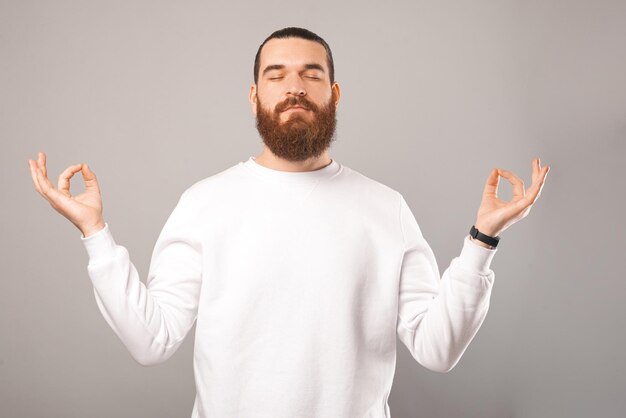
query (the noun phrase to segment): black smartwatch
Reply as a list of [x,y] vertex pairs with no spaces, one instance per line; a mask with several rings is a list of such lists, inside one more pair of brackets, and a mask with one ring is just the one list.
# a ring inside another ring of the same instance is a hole
[[475,228],[475,225],[472,225],[472,226],[469,233],[471,237],[491,246],[495,248],[498,244],[500,238],[499,236],[493,237],[484,234]]

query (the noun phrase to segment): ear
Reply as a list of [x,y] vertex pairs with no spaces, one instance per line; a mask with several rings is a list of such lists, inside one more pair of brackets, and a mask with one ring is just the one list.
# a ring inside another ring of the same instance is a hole
[[249,96],[249,100],[253,114],[256,115],[257,113],[257,89],[256,84],[252,84],[250,89]]
[[339,102],[341,94],[340,87],[338,83],[336,82],[335,81],[331,87],[332,91],[333,89],[333,94],[335,98],[335,105],[337,106]]

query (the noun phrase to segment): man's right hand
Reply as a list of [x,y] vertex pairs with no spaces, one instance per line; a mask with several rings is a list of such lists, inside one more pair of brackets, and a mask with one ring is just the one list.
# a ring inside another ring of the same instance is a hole
[[[82,232],[85,237],[92,235],[104,228],[105,224],[102,214],[102,201],[99,186],[95,175],[89,168],[87,164],[78,164],[67,167],[60,175],[58,179],[58,189],[54,186],[47,176],[45,153],[39,151],[37,161],[28,159],[32,178],[36,189],[50,204],[54,209],[69,220]],[[80,170],[85,184],[85,191],[77,196],[70,195],[70,178]]]

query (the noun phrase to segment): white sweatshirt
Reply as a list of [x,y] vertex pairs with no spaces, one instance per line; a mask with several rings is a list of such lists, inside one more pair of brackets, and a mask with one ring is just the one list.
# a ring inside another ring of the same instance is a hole
[[390,418],[388,399],[395,371],[397,335],[418,363],[434,372],[448,372],[456,365],[486,317],[495,274],[489,266],[497,249],[483,248],[465,236],[460,256],[454,258],[441,277],[434,254],[424,238],[407,203],[399,192],[333,160],[330,164],[316,171],[288,172],[266,168],[251,158],[198,182],[185,190],[158,237],[144,286],[126,248],[115,243],[109,226],[88,237],[80,236],[89,256],[88,271],[99,308],[105,319],[138,363],[148,366],[164,362],[177,350],[195,321],[194,373],[197,390],[191,418]]

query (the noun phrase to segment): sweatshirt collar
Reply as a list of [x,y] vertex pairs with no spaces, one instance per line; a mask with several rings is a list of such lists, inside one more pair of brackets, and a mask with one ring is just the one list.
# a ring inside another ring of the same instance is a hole
[[341,171],[342,167],[336,160],[331,159],[331,163],[319,169],[310,171],[294,172],[285,171],[273,169],[257,163],[254,156],[250,156],[247,161],[243,162],[243,165],[257,174],[271,180],[298,183],[304,183],[315,182],[320,180],[327,179],[337,174]]

